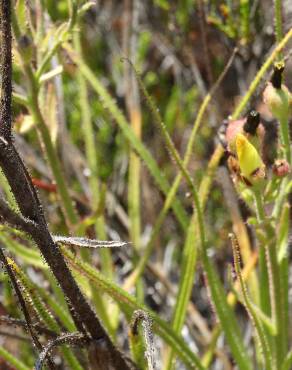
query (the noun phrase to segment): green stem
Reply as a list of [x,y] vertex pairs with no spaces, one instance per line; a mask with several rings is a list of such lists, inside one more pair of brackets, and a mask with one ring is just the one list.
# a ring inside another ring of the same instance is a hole
[[284,292],[281,283],[282,279],[281,275],[280,268],[277,257],[277,251],[275,238],[274,231],[271,227],[267,227],[267,234],[268,240],[272,240],[266,245],[268,268],[270,283],[271,308],[272,312],[272,319],[275,325],[277,333],[275,337],[275,353],[274,358],[276,366],[276,369],[279,369],[282,362],[287,351],[288,344],[287,329],[286,325],[288,325],[287,320],[285,309],[285,295],[288,292]]
[[[141,250],[141,164],[141,160],[130,145],[129,150],[128,188],[128,209],[130,224],[129,234],[134,247],[137,251]],[[135,136],[141,141],[142,131],[142,118],[139,89],[138,84],[133,71],[128,64],[124,64],[124,77],[126,93],[125,98],[126,106],[130,124]],[[137,60],[137,44],[138,46],[137,31],[140,10],[139,12],[138,0],[125,2],[124,14],[127,21],[125,25],[124,36],[124,54],[134,62]],[[143,303],[144,297],[143,281],[139,278],[136,282],[136,297]],[[138,259],[134,257],[133,262],[135,266],[139,263]]]
[[[240,115],[248,103],[263,77],[272,64],[275,59],[279,53],[288,42],[292,36],[292,30],[289,30],[286,34],[282,40],[273,51],[261,68],[258,72],[256,76],[250,86],[249,89],[236,108],[232,115],[232,119],[237,119]],[[224,152],[220,144],[216,148],[210,161],[208,167],[211,171],[209,175],[204,177],[201,184],[201,188],[203,186],[205,196],[209,193],[213,178],[222,156]],[[214,337],[214,342],[216,342],[216,338],[219,338],[220,329],[218,331]],[[209,358],[212,356],[211,351],[208,352]]]
[[[262,310],[268,317],[271,313],[271,309],[269,285],[269,277],[267,265],[266,260],[266,252],[264,246],[259,246],[259,272],[261,285],[260,294],[260,306]],[[265,219],[265,213],[263,201],[261,192],[257,188],[254,192],[254,197],[256,208],[256,214],[259,225],[263,223]]]
[[250,14],[250,7],[249,0],[240,0],[240,18],[241,26],[240,24],[241,32],[241,41],[245,46],[248,41],[249,39],[250,29],[250,18],[249,20]]
[[292,366],[292,348],[288,353],[282,365],[281,370],[290,370]]
[[11,365],[17,370],[31,370],[31,368],[26,366],[10,353],[5,349],[1,346],[0,347],[0,357],[2,357],[7,363]]
[[260,191],[256,189],[255,191],[254,189],[254,196],[256,207],[256,214],[258,222],[260,223],[264,222],[265,218],[265,213],[263,201],[261,192]]
[[[63,208],[70,224],[72,225],[78,223],[78,217],[76,213],[71,199],[68,190],[58,157],[52,142],[48,128],[45,122],[39,106],[38,97],[39,91],[39,87],[33,71],[30,65],[26,64],[23,64],[23,69],[29,84],[29,89],[28,106],[40,132],[46,151],[47,157],[57,185],[57,189],[61,199]],[[20,36],[20,31],[14,11],[12,13],[12,23],[14,34],[18,40]],[[21,55],[21,48],[18,48],[20,53]]]
[[32,99],[31,110],[32,115],[39,129],[46,151],[47,157],[55,179],[57,185],[57,189],[59,193],[62,203],[63,208],[70,224],[73,225],[78,222],[78,218],[68,191],[68,187],[65,180],[59,159],[56,152],[52,142],[50,134],[47,126],[44,120],[38,104],[37,98],[35,95]]
[[240,265],[240,255],[238,243],[235,237],[231,236],[233,251],[235,271],[240,284],[242,294],[243,298],[243,302],[250,317],[255,327],[258,337],[260,346],[263,353],[265,368],[268,370],[272,370],[272,361],[273,363],[271,349],[269,344],[261,321],[257,312],[254,307],[255,307],[250,299],[247,289],[242,276]]
[[188,369],[206,370],[202,365],[197,355],[192,351],[190,349],[180,335],[174,332],[169,324],[163,320],[154,312],[150,310],[131,295],[127,293],[117,284],[103,276],[100,272],[91,266],[91,265],[76,259],[69,251],[64,248],[62,248],[63,253],[71,266],[80,274],[86,276],[91,281],[95,283],[97,288],[100,289],[107,294],[119,304],[123,312],[130,318],[135,310],[140,309],[149,314],[153,321],[153,329],[167,344],[171,346],[180,358],[185,364]]
[[[234,314],[228,305],[224,294],[224,290],[218,278],[218,275],[209,258],[205,239],[202,209],[197,191],[196,191],[187,171],[181,162],[180,158],[176,152],[165,128],[161,126],[164,135],[169,149],[192,191],[196,212],[193,216],[189,230],[192,232],[187,234],[189,238],[187,241],[188,247],[184,249],[187,252],[185,256],[188,262],[194,263],[197,251],[193,246],[196,240],[194,235],[199,234],[201,255],[204,269],[207,277],[211,295],[218,317],[226,335],[230,347],[240,369],[251,369],[251,363],[240,339],[240,331],[235,318]],[[189,292],[190,282],[193,278],[190,272],[193,268],[190,263],[185,263],[184,268],[186,269],[183,275],[184,279],[180,282],[180,293],[177,303],[178,309],[176,308],[174,324],[179,328],[183,323],[182,319],[179,317],[178,313],[185,315],[186,305],[189,298]],[[168,357],[165,369],[172,369],[172,355]]]
[[280,122],[280,126],[281,138],[284,146],[285,156],[287,161],[291,166],[291,148],[289,130],[289,121],[288,117],[284,117],[278,122]]
[[287,317],[285,307],[285,292],[281,286],[281,280],[286,280],[281,276],[286,270],[284,265],[282,274],[279,267],[275,237],[275,233],[273,228],[266,218],[262,197],[259,191],[255,190],[254,192],[258,219],[262,224],[265,230],[265,234],[267,242],[265,244],[265,255],[263,252],[263,248],[260,249],[260,254],[259,258],[261,275],[260,279],[261,283],[261,309],[268,315],[271,313],[267,312],[267,307],[271,306],[272,320],[276,329],[274,355],[275,368],[279,369],[285,355],[287,348],[287,328],[284,326],[287,325]]
[[239,369],[243,370],[247,369],[251,370],[252,368],[251,361],[248,356],[242,342],[239,327],[236,320],[234,312],[228,305],[226,298],[226,293],[211,262],[206,249],[201,253],[203,266],[208,280],[208,286],[210,290],[212,301],[221,324],[225,335]]
[[274,0],[274,22],[276,41],[279,44],[283,37],[282,12],[282,0]]
[[58,50],[59,48],[66,39],[66,36],[69,35],[72,30],[77,18],[77,6],[76,1],[69,1],[70,12],[70,16],[68,21],[66,25],[64,28],[58,36],[51,48],[48,50],[46,54],[43,58],[40,66],[36,72],[35,77],[36,75],[36,79],[38,82],[40,78],[46,69],[52,58]]
[[[79,101],[81,116],[81,126],[84,138],[86,158],[90,171],[89,181],[91,201],[91,206],[94,212],[98,209],[101,200],[100,185],[98,178],[98,159],[95,138],[95,133],[92,124],[91,112],[86,82],[82,74],[78,70],[77,77],[79,89]],[[114,337],[115,333],[114,326],[108,314],[109,305],[110,303],[103,300],[100,294],[92,286],[91,289],[94,303],[97,311],[102,320],[112,337]],[[102,272],[109,278],[113,278],[113,269],[110,249],[105,248],[101,248],[99,252]],[[102,240],[106,240],[106,232],[104,216],[99,214],[95,222],[95,230],[97,237]],[[80,37],[80,33],[75,32],[73,39],[75,48],[80,55],[82,55],[82,50]],[[89,253],[83,253],[82,258],[89,263],[91,254]],[[113,318],[114,314],[110,316]]]
[[[82,125],[81,125],[84,138],[86,156],[90,171],[89,182],[91,194],[91,206],[93,210],[98,209],[101,200],[100,183],[98,177],[98,158],[95,139],[95,133],[92,124],[89,99],[87,92],[87,84],[82,74],[78,71],[77,76],[79,88],[79,100],[81,115]],[[102,269],[106,276],[111,277],[113,276],[110,250],[103,247],[100,251],[100,255],[102,260]],[[97,219],[95,225],[96,235],[102,240],[106,240],[105,221],[103,215],[100,215]],[[79,54],[82,55],[82,50],[80,40],[80,33],[74,33],[74,45]]]
[[275,59],[279,54],[284,47],[288,42],[292,36],[292,29],[290,29],[276,47],[260,69],[250,85],[248,91],[240,102],[236,109],[232,115],[232,119],[237,119],[251,98],[253,93],[254,93],[260,82],[263,77]]
[[[162,191],[167,194],[169,190],[169,185],[164,175],[162,175],[157,163],[143,143],[138,139],[122,113],[108,92],[103,86],[93,72],[77,54],[73,52],[69,45],[66,45],[66,48],[73,59],[78,65],[82,74],[88,82],[100,97],[104,108],[108,110],[120,128],[123,134],[130,143],[131,145],[143,160],[147,166],[151,174]],[[187,216],[180,202],[176,199],[174,199],[171,205],[178,220],[184,231],[187,228],[188,222]]]

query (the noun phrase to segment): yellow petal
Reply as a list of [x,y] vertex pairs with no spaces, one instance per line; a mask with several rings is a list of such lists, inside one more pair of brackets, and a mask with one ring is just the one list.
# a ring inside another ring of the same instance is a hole
[[244,135],[238,134],[236,137],[236,150],[238,158],[240,170],[242,175],[246,178],[252,183],[257,180],[258,174],[261,179],[265,176],[264,169],[265,167],[259,154],[256,149],[248,140]]

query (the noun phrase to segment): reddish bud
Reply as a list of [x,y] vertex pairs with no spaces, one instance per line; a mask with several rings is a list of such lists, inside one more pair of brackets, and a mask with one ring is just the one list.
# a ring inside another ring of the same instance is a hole
[[284,159],[278,159],[280,160],[276,160],[273,166],[273,172],[276,176],[280,177],[284,177],[285,176],[289,173],[290,173],[290,166],[288,162]]

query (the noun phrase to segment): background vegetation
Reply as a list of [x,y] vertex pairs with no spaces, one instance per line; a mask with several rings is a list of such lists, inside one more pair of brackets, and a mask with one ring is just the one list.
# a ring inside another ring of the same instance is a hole
[[[291,164],[291,145],[289,139],[290,112],[279,116],[271,113],[262,97],[262,92],[271,76],[274,62],[285,60],[284,80],[288,87],[292,84],[288,42],[292,36],[292,8],[288,1],[204,1],[130,0],[84,1],[16,0],[13,5],[13,120],[15,143],[31,175],[38,192],[52,234],[102,240],[122,240],[130,243],[117,248],[97,248],[98,244],[81,239],[56,239],[76,279],[115,344],[142,369],[291,369],[292,363],[289,294],[289,250],[291,210],[291,176],[276,177],[271,168],[276,158]],[[33,242],[24,233],[2,224],[0,235],[1,244],[24,298],[33,323],[42,327],[39,340],[45,346],[60,333],[77,331],[63,293]],[[269,135],[268,147],[273,149],[272,155],[264,158],[267,177],[260,186],[248,186],[239,180],[233,182],[227,167],[222,144],[222,122],[230,115],[234,120],[244,116],[252,109],[259,110]],[[24,326],[23,316],[8,276],[1,271],[0,337],[0,369],[31,370],[39,357]],[[57,369],[86,369],[90,367],[85,350],[64,339],[66,344],[53,351],[51,356]],[[2,173],[0,179],[2,195],[14,210],[18,208],[5,177]],[[141,329],[134,328],[141,321]]]

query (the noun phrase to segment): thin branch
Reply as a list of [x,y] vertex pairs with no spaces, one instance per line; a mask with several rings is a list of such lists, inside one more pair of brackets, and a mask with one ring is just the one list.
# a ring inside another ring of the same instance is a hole
[[209,46],[207,38],[207,30],[206,17],[205,10],[204,5],[205,7],[203,0],[199,0],[198,4],[199,25],[202,38],[203,47],[205,63],[207,72],[208,81],[209,85],[212,85],[214,80],[213,75],[210,57],[209,50]]
[[0,120],[0,135],[4,137],[6,141],[11,141],[11,121],[12,113],[11,115],[12,89],[12,53],[11,51],[12,45],[11,26],[10,28],[11,20],[11,0],[0,0],[0,9],[1,35],[1,83]]
[[16,228],[22,231],[31,233],[33,229],[38,226],[34,223],[34,222],[26,218],[10,209],[9,205],[6,202],[6,201],[1,198],[0,199],[0,222],[6,223],[7,224],[13,228]]
[[12,339],[23,341],[26,341],[31,342],[31,339],[29,337],[21,335],[14,333],[9,332],[11,331],[0,330],[0,336],[4,337],[8,337]]
[[66,345],[73,346],[73,345],[84,346],[88,344],[88,337],[86,337],[78,332],[76,333],[67,333],[60,336],[48,342],[46,346],[40,354],[38,359],[35,365],[35,370],[41,370],[45,361],[48,356],[50,352],[54,347],[66,344]]
[[[14,318],[7,316],[0,316],[0,324],[4,324],[13,326],[20,327],[26,329],[28,329],[28,326],[26,321],[24,320]],[[51,330],[36,323],[34,324],[32,324],[32,326],[36,332],[40,333],[38,334],[43,334],[52,338],[56,338],[58,335],[57,333]]]
[[[30,235],[37,245],[63,291],[65,296],[82,322],[82,324],[93,340],[104,342],[104,350],[102,355],[103,361],[103,365],[106,363],[115,368],[122,370],[129,370],[130,368],[126,360],[112,342],[92,309],[79,288],[68,267],[58,245],[54,242],[48,228],[42,209],[40,202],[30,176],[22,160],[13,145],[11,138],[11,98],[12,92],[11,83],[11,26],[10,1],[6,0],[0,0],[1,24],[1,35],[2,47],[1,51],[2,73],[2,77],[0,109],[0,165],[6,177],[23,217],[35,222],[35,227],[27,227],[27,222],[22,219],[15,214],[2,202],[2,210],[4,214],[14,225],[18,225],[21,228],[25,227],[25,231]],[[14,276],[2,252],[1,256],[18,295],[32,336],[37,345],[37,338],[34,333],[21,293]],[[99,356],[99,346],[96,351],[96,355]],[[35,81],[33,75],[31,81]],[[37,100],[37,94],[33,98]]]
[[24,315],[27,325],[28,330],[37,349],[41,351],[42,347],[41,343],[40,343],[32,325],[30,315],[26,307],[26,304],[16,278],[10,264],[6,258],[6,257],[3,252],[2,248],[0,248],[0,259],[2,262],[6,270],[10,280],[12,284],[19,301],[21,309]]

